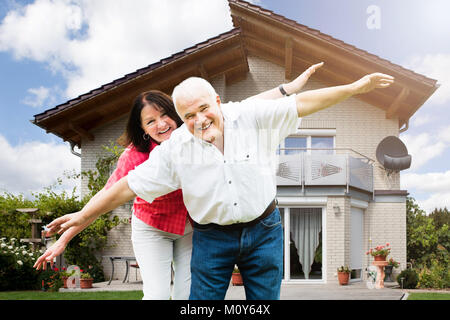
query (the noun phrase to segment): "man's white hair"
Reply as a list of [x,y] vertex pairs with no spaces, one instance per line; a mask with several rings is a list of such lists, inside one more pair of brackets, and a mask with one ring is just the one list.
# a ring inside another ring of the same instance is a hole
[[214,99],[216,98],[217,94],[215,90],[211,84],[206,80],[202,78],[196,77],[191,77],[186,79],[177,85],[174,89],[172,95],[173,102],[178,113],[178,106],[181,101],[192,100],[196,98],[201,94],[206,92]]

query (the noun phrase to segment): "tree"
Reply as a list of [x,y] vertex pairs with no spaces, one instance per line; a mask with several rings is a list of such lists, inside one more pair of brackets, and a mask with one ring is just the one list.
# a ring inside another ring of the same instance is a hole
[[427,216],[424,210],[420,209],[414,198],[407,196],[407,256],[408,260],[421,266],[430,266],[433,259],[443,260],[447,261],[450,242],[449,224],[444,223],[448,217],[448,210],[436,209],[433,216]]
[[445,224],[450,226],[450,213],[446,207],[444,209],[440,209],[436,208],[434,210],[430,215],[430,216],[434,221],[436,228],[440,228]]

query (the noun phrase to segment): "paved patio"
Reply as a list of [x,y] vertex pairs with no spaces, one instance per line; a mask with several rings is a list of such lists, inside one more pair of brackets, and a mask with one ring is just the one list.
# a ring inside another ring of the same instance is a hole
[[[342,286],[330,284],[324,284],[320,285],[314,284],[283,284],[281,291],[281,300],[401,300],[407,290],[401,290],[396,283],[385,283],[386,287],[382,289],[367,289],[365,282],[356,282],[346,286]],[[91,292],[94,291],[119,291],[142,290],[142,282],[128,282],[122,283],[122,280],[113,280],[109,286],[108,282],[94,283],[94,288],[90,289],[60,289],[60,292],[75,291]],[[234,286],[230,285],[226,295],[226,300],[245,300],[244,286]]]

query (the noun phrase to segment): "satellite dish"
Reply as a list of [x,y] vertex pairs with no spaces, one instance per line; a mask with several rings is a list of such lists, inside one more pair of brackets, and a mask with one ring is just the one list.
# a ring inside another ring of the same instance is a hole
[[404,170],[410,168],[411,164],[412,158],[403,142],[398,138],[394,136],[388,136],[381,141],[377,147],[376,152],[376,158],[386,169],[395,171],[399,171]]

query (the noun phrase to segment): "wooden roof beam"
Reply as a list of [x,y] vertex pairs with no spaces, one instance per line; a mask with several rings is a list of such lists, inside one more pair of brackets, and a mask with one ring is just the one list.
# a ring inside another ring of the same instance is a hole
[[292,80],[293,72],[293,41],[290,37],[286,39],[285,46],[285,79],[290,80]]
[[91,141],[95,140],[95,136],[83,128],[71,121],[70,123],[69,121],[69,128],[74,131],[83,138],[85,138]]
[[400,108],[402,103],[406,98],[409,95],[410,91],[408,88],[404,87],[403,87],[401,91],[392,103],[388,108],[386,112],[386,119],[392,119],[397,112]]
[[198,64],[197,68],[198,72],[201,76],[204,79],[208,81],[210,81],[210,79],[206,70],[204,66],[205,65],[201,63],[199,64]]

